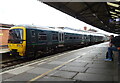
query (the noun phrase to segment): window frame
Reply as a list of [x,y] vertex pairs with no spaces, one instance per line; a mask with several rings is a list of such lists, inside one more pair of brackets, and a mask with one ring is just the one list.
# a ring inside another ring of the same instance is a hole
[[38,31],[38,41],[47,41],[47,35],[48,34],[44,33],[44,31],[40,31],[39,33]]

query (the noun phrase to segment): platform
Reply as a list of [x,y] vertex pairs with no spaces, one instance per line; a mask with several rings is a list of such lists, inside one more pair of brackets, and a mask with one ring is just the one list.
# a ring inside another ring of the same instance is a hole
[[0,49],[0,54],[9,52],[9,49],[7,48],[3,48],[5,49]]
[[67,52],[57,54],[55,57],[48,58],[48,60],[45,60],[37,62],[24,66],[10,70],[5,72],[1,72],[2,78],[2,79],[4,82],[9,81],[23,81],[27,82],[40,81],[69,81],[73,83],[75,83],[79,81],[118,81],[118,71],[116,61],[109,62],[105,62],[104,60],[105,58],[105,54],[107,50],[108,44],[109,43],[104,43],[95,45],[87,47],[86,47],[79,49]]
[[6,59],[8,59],[8,55],[10,51],[9,50],[8,48],[4,48],[0,49],[0,64],[1,62],[2,61]]

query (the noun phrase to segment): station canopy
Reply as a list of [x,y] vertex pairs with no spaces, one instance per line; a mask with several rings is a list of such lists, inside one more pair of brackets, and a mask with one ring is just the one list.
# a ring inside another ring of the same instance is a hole
[[98,28],[106,31],[118,34],[120,33],[120,2],[71,2],[71,0],[67,2],[44,2],[44,3],[57,9],[69,15],[73,16],[73,17],[82,21]]

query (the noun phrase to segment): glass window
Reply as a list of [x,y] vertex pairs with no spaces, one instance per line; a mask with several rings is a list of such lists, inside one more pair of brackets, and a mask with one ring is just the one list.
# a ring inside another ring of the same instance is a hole
[[11,29],[9,32],[9,37],[8,42],[11,43],[22,43],[23,39],[23,30],[21,29]]
[[59,33],[59,41],[63,41],[61,39],[61,33]]
[[38,33],[38,40],[47,40],[47,35],[44,33],[40,33],[42,32]]
[[33,30],[31,30],[31,33],[32,37],[35,37],[35,31]]
[[72,37],[69,38],[72,39]]
[[58,34],[52,34],[52,40],[58,40]]
[[64,39],[64,33],[62,33],[62,42]]
[[66,34],[65,37],[66,41],[68,38],[68,36]]

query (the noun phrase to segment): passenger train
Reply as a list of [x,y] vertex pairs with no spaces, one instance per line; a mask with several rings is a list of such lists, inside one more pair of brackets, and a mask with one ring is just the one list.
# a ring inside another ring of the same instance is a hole
[[83,31],[72,30],[67,28],[68,27],[56,27],[58,28],[52,27],[45,27],[29,25],[19,25],[17,26],[11,27],[9,31],[9,35],[8,46],[10,50],[10,55],[24,57],[36,57],[37,54],[40,53],[52,52],[58,50],[58,49],[67,48],[71,48],[80,46],[90,44],[101,42],[103,42],[105,38],[105,35],[101,34],[92,33]]

